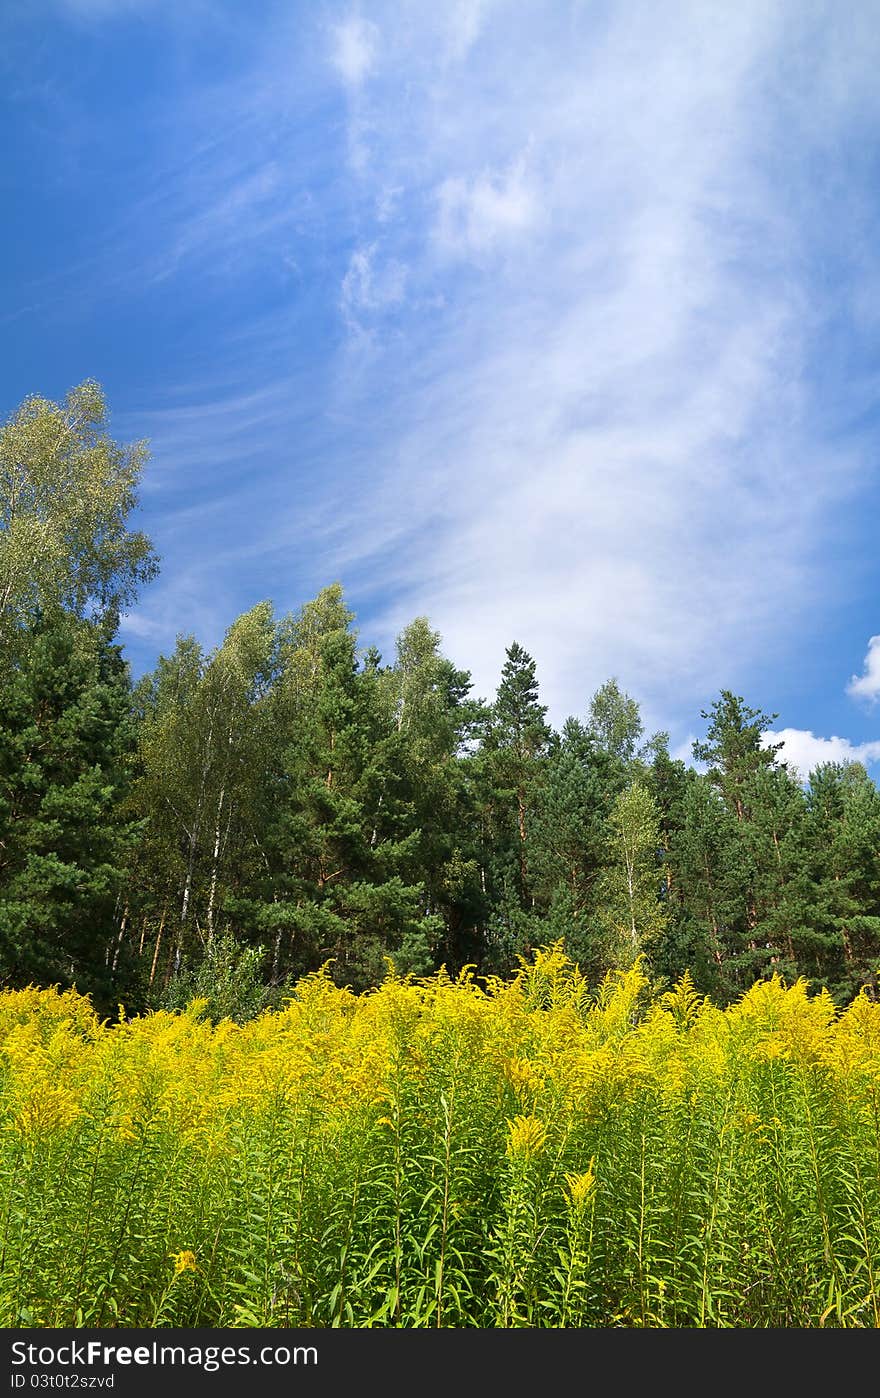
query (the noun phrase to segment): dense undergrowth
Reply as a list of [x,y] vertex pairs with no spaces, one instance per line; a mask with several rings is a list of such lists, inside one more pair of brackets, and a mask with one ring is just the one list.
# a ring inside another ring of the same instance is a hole
[[0,1324],[7,1326],[765,1327],[878,1326],[880,1316],[880,1008],[861,995],[843,1012],[803,983],[760,982],[724,1011],[697,997],[686,977],[672,992],[653,995],[639,964],[591,989],[558,946],[542,951],[509,982],[389,977],[375,992],[355,997],[320,973],[303,979],[287,1007],[240,1025],[206,1020],[203,1004],[111,1024],[98,1022],[89,1002],[72,991],[25,989],[0,995],[0,1250]]

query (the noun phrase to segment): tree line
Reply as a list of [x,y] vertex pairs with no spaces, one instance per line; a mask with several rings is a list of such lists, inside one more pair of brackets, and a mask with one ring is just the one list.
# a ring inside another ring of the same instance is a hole
[[243,1017],[280,998],[295,979],[327,962],[336,981],[362,991],[379,983],[390,965],[418,975],[472,964],[481,975],[505,975],[535,947],[558,940],[591,977],[642,956],[653,977],[672,981],[688,969],[697,987],[724,1004],[764,976],[805,977],[844,1004],[866,985],[873,996],[880,959],[880,794],[860,764],[823,764],[803,784],[762,736],[774,719],[727,690],[702,714],[706,736],[693,747],[703,771],[670,757],[667,734],[645,735],[638,705],[612,677],[557,731],[548,723],[533,658],[515,640],[509,645],[494,697],[476,698],[469,675],[443,653],[440,635],[420,616],[399,634],[393,658],[361,646],[342,588],[335,582],[289,615],[262,601],[235,621],[213,651],[186,635],[135,684],[118,640],[120,618],[159,566],[148,538],[129,527],[147,449],[113,441],[101,388],[86,381],[59,403],[29,397],[0,432],[0,983],[77,985],[105,1012],[175,1006],[201,994],[211,1013]]

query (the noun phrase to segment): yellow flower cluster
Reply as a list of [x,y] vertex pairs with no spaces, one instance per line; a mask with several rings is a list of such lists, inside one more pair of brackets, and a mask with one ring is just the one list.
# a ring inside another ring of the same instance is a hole
[[578,1174],[566,1173],[566,1181],[572,1205],[577,1210],[582,1210],[593,1195],[596,1183],[596,1178],[594,1170],[594,1160],[591,1160],[590,1164],[586,1171]]
[[[762,982],[726,1011],[699,997],[689,979],[655,997],[640,963],[591,989],[558,945],[537,953],[510,981],[478,982],[471,971],[416,981],[391,974],[376,991],[357,997],[323,972],[302,979],[285,1007],[242,1026],[206,1020],[204,1005],[104,1024],[76,992],[30,989],[0,993],[0,1219],[22,1293],[0,1323],[28,1313],[40,1323],[155,1323],[264,1324],[392,1323],[408,1280],[420,1304],[455,1255],[457,1296],[465,1295],[465,1258],[474,1266],[473,1307],[490,1304],[486,1237],[501,1237],[515,1283],[528,1290],[515,1249],[547,1246],[546,1275],[551,1276],[568,1228],[578,1227],[561,1315],[587,1315],[590,1290],[586,1238],[608,1238],[604,1281],[621,1269],[613,1315],[650,1317],[651,1296],[696,1325],[735,1305],[704,1294],[712,1276],[723,1298],[743,1296],[741,1323],[753,1324],[790,1239],[815,1237],[816,1257],[791,1256],[792,1276],[816,1278],[801,1304],[810,1316],[826,1311],[828,1279],[853,1274],[853,1295],[834,1304],[841,1323],[871,1323],[880,1310],[880,1234],[875,1205],[880,1196],[880,1008],[862,995],[843,1012],[803,983]],[[168,1257],[175,1277],[197,1272],[198,1285],[168,1289]],[[526,1314],[507,1278],[503,1315]],[[439,1298],[431,1323],[452,1323],[451,1301]],[[325,1300],[308,1299],[321,1266],[326,1266]],[[377,1261],[388,1238],[395,1240],[386,1273]],[[792,1325],[792,1281],[779,1321]],[[214,1309],[189,1315],[173,1307],[197,1304]]]
[[547,1136],[547,1129],[539,1119],[533,1116],[516,1116],[508,1125],[507,1154],[512,1158],[520,1157],[528,1159],[539,1154],[543,1150]]

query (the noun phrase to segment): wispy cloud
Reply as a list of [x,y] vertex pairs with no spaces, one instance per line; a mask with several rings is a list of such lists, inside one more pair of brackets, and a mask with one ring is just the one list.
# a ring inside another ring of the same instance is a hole
[[[817,434],[805,385],[813,335],[827,310],[809,277],[808,212],[775,177],[776,164],[807,165],[822,154],[808,139],[790,139],[791,106],[822,100],[812,86],[778,99],[770,76],[786,66],[792,11],[754,5],[718,10],[685,4],[661,14],[648,6],[621,7],[592,22],[584,12],[555,11],[542,31],[533,12],[506,7],[482,18],[483,68],[432,64],[426,36],[382,22],[388,72],[410,75],[405,123],[400,122],[401,83],[379,78],[370,90],[370,176],[376,188],[401,187],[400,216],[382,224],[383,248],[406,272],[412,301],[435,292],[437,313],[394,322],[405,348],[389,346],[363,390],[384,404],[377,463],[389,486],[377,490],[374,506],[432,526],[393,559],[394,599],[385,621],[389,632],[414,609],[426,610],[487,690],[513,635],[533,648],[556,714],[582,709],[586,694],[615,671],[653,707],[667,711],[685,688],[702,694],[743,674],[759,653],[790,634],[829,581],[814,572],[814,547],[828,517],[858,480],[859,457]],[[858,120],[841,95],[836,121]],[[824,90],[819,52],[810,78]]]
[[[846,559],[829,560],[828,531],[864,484],[873,459],[858,423],[877,387],[824,343],[844,322],[869,335],[880,272],[865,131],[877,129],[880,32],[860,14],[794,0],[592,6],[471,0],[432,7],[380,1],[333,15],[269,5],[264,29],[244,6],[220,5],[228,37],[241,29],[243,58],[209,81],[182,84],[143,119],[151,155],[124,217],[111,221],[95,261],[104,279],[51,292],[57,304],[141,296],[161,306],[199,293],[182,371],[128,426],[154,443],[146,500],[166,563],[153,610],[171,624],[175,591],[194,617],[271,594],[282,607],[303,599],[296,589],[340,577],[386,653],[398,628],[423,611],[442,632],[446,648],[488,695],[513,637],[532,650],[553,719],[578,711],[609,673],[644,703],[646,724],[683,737],[706,698],[722,687],[744,687],[757,666],[781,663],[846,586]],[[209,510],[197,549],[186,551],[186,492],[199,490]],[[871,698],[878,684],[872,651],[849,693]],[[163,334],[178,333],[179,319],[168,313]]]
[[297,208],[287,188],[283,198],[279,199],[281,176],[275,163],[270,161],[254,169],[244,171],[219,190],[206,191],[185,215],[177,220],[177,226],[163,251],[157,257],[151,272],[152,279],[164,279],[177,272],[185,260],[209,254],[216,259],[217,255],[239,247],[245,247],[253,257],[257,248],[265,247],[268,235],[293,222]]
[[357,88],[371,72],[376,61],[378,50],[378,31],[375,24],[353,14],[342,23],[332,27],[332,63],[346,86]]
[[851,697],[876,702],[880,697],[880,636],[872,636],[869,642],[862,676],[852,676],[847,686],[847,692]]
[[341,301],[344,315],[350,325],[360,325],[360,317],[365,313],[371,313],[399,305],[404,299],[407,269],[395,259],[383,261],[376,242],[366,247],[358,247],[351,255],[341,287]]
[[435,236],[442,249],[452,255],[471,255],[489,250],[512,239],[520,238],[534,230],[540,218],[539,199],[527,176],[525,158],[521,157],[500,173],[483,172],[471,180],[451,176],[442,182],[437,192],[438,212]]
[[464,58],[477,40],[492,8],[497,4],[499,0],[456,0],[444,7],[446,19],[449,26],[449,41],[451,55],[458,60]]

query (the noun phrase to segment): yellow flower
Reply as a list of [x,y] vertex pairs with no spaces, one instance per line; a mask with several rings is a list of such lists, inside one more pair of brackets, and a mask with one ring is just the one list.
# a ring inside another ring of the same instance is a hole
[[524,1058],[511,1058],[504,1063],[504,1070],[506,1075],[519,1096],[528,1096],[534,1098],[544,1086],[544,1079],[539,1073],[533,1063]]
[[578,1210],[582,1209],[592,1194],[595,1186],[594,1157],[585,1172],[578,1174],[566,1173],[566,1179],[572,1204]]
[[174,1276],[177,1277],[188,1271],[197,1271],[196,1255],[190,1250],[183,1250],[173,1255],[174,1267]]
[[542,1122],[533,1116],[518,1116],[508,1123],[508,1140],[506,1149],[509,1157],[521,1156],[525,1158],[529,1158],[540,1153],[546,1141],[546,1129]]

